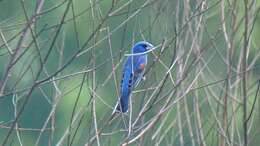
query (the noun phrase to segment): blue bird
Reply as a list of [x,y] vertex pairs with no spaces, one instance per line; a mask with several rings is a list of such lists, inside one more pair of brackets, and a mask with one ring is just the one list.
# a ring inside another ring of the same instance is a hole
[[132,55],[131,55],[127,57],[123,66],[121,82],[120,87],[120,102],[117,104],[115,113],[116,112],[120,112],[124,113],[128,111],[129,96],[133,88],[136,87],[143,76],[145,68],[147,64],[147,53],[146,53],[149,49],[153,48],[153,45],[148,42],[144,41],[139,41],[141,42],[138,42],[132,47],[131,52]]

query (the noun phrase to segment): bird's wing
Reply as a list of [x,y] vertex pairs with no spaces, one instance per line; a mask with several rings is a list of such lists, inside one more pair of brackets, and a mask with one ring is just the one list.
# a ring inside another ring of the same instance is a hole
[[133,82],[134,84],[134,79],[133,75],[134,75],[132,71],[131,66],[129,59],[124,65],[123,72],[122,70],[122,75],[120,87],[120,104],[117,105],[117,109],[118,111],[122,111],[123,113],[127,111],[128,107],[128,99],[132,88]]
[[125,93],[129,92],[133,84],[133,74],[131,70],[132,69],[126,68],[123,70],[122,76],[120,88],[121,88],[121,94],[125,92]]

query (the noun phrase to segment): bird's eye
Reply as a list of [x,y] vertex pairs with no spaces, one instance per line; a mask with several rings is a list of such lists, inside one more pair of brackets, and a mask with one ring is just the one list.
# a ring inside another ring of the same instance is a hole
[[143,44],[143,47],[146,48],[148,46],[145,44]]

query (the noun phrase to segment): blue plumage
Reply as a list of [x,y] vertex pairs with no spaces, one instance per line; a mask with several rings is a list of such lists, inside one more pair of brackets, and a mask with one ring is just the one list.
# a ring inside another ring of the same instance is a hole
[[147,55],[145,52],[149,50],[149,49],[153,47],[153,45],[145,41],[141,41],[141,42],[136,43],[133,47],[131,51],[132,56],[128,56],[123,66],[122,76],[121,80],[120,89],[120,101],[117,105],[116,110],[118,112],[123,112],[123,113],[127,112],[128,108],[129,95],[134,87],[137,86],[142,77],[143,76],[145,67],[147,63]]

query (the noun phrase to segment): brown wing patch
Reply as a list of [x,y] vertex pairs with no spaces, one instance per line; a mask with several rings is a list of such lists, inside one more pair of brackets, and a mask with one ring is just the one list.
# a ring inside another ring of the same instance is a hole
[[145,66],[145,64],[143,63],[141,64],[140,64],[139,68],[142,70],[144,70]]

